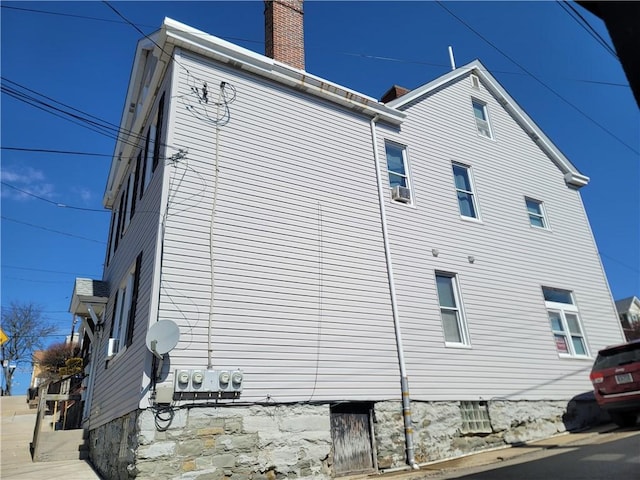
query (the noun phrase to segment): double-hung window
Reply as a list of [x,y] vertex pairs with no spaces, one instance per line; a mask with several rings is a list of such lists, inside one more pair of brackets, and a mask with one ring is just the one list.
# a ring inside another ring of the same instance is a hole
[[385,146],[389,184],[392,191],[392,198],[397,201],[407,203],[411,203],[411,193],[409,175],[409,169],[407,159],[406,148],[400,145],[387,142]]
[[445,342],[447,345],[469,345],[469,337],[459,291],[457,279],[456,275],[452,273],[436,272],[436,282]]
[[529,218],[530,226],[548,229],[548,223],[545,217],[544,207],[542,202],[534,199],[525,197],[525,202]]
[[114,355],[125,349],[132,342],[138,292],[142,254],[139,254],[134,265],[128,272],[116,293],[115,297],[110,334],[110,343],[109,354]]
[[589,355],[587,348],[585,336],[582,329],[578,309],[575,304],[572,292],[565,290],[557,289],[549,287],[542,287],[546,307],[551,328],[558,353],[564,356],[584,357]]
[[475,118],[478,134],[484,137],[489,138],[493,138],[489,121],[488,113],[486,103],[473,99],[472,102],[473,110]]
[[461,216],[469,218],[479,218],[479,216],[470,167],[457,163],[453,163],[453,172],[456,191]]

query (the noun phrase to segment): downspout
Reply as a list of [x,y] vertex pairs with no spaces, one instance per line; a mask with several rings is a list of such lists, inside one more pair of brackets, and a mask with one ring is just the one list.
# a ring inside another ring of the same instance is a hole
[[381,177],[379,160],[377,150],[377,138],[375,124],[379,117],[377,114],[370,122],[372,142],[377,184],[381,223],[389,287],[392,312],[401,379],[401,388],[407,463],[415,470],[420,469],[414,457],[413,435],[408,378],[407,378],[400,324],[400,320],[396,298],[396,294],[390,247],[386,220],[385,199]]

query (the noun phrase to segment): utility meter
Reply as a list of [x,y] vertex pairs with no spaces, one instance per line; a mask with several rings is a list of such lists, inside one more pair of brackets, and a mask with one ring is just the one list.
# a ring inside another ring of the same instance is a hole
[[188,384],[189,380],[189,372],[187,371],[180,371],[178,375],[178,383],[181,384]]
[[192,375],[192,384],[195,386],[199,386],[203,383],[204,379],[204,374],[200,371],[194,371]]
[[222,371],[219,375],[219,381],[220,385],[227,385],[231,379],[231,376],[229,372],[227,371]]

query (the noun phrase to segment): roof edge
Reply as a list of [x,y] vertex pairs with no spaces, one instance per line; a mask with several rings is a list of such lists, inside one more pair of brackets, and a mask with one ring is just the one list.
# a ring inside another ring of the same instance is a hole
[[467,64],[449,72],[426,84],[413,90],[401,97],[388,103],[390,107],[401,108],[447,83],[473,72],[484,81],[490,91],[504,108],[511,113],[524,130],[533,140],[552,160],[558,167],[564,175],[565,182],[569,185],[579,189],[589,183],[589,177],[581,173],[544,133],[541,129],[506,91],[482,63],[477,59]]

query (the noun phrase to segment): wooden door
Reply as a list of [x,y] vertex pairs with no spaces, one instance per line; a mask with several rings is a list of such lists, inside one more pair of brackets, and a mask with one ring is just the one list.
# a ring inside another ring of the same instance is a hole
[[336,476],[355,473],[373,471],[374,467],[370,418],[370,408],[361,404],[342,404],[331,408],[331,429],[334,451],[334,470]]

